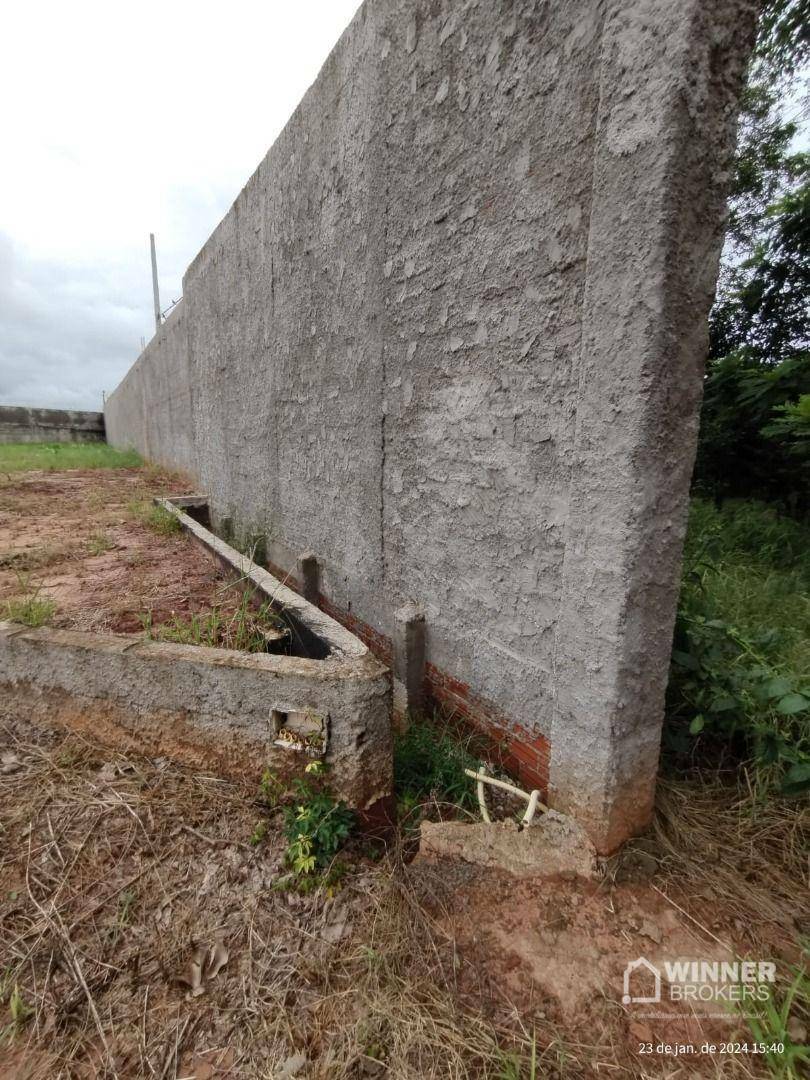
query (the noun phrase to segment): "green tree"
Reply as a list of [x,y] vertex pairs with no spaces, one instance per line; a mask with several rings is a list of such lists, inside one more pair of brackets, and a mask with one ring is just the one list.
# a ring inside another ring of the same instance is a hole
[[807,513],[810,476],[802,448],[808,446],[793,408],[810,392],[810,332],[808,328],[808,297],[810,293],[810,189],[807,154],[790,150],[800,125],[785,113],[800,111],[796,100],[800,78],[810,56],[810,0],[769,0],[763,5],[758,40],[744,91],[727,233],[715,305],[710,318],[710,347],[695,476],[696,487],[716,495],[754,496],[781,501],[794,513]]

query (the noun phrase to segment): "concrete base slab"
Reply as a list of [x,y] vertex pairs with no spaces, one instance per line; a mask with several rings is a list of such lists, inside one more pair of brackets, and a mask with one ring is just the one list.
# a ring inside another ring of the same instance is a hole
[[458,859],[481,866],[502,869],[516,876],[551,876],[568,873],[584,877],[596,877],[597,864],[596,851],[587,834],[575,820],[563,814],[550,810],[537,819],[535,824],[521,831],[515,821],[466,823],[453,821],[437,823],[426,821],[421,824],[420,856],[430,859]]

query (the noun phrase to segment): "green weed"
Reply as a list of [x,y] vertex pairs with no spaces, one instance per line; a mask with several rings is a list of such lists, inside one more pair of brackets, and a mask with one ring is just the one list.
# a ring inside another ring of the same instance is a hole
[[664,745],[677,755],[692,755],[698,737],[706,748],[714,745],[755,762],[760,787],[794,797],[810,789],[810,530],[759,502],[731,503],[719,510],[706,500],[693,500],[668,690],[668,718]]
[[209,612],[175,615],[169,623],[157,628],[153,627],[151,613],[141,614],[141,620],[148,638],[182,644],[223,648],[249,652],[266,652],[268,647],[268,633],[284,626],[282,620],[269,603],[264,603],[258,608],[252,607],[250,595],[246,590],[242,595],[238,607],[229,615],[218,605],[213,605]]
[[464,809],[474,809],[477,804],[474,782],[464,774],[465,768],[476,769],[480,766],[480,747],[475,736],[454,733],[436,716],[432,721],[416,716],[404,732],[396,736],[394,747],[394,780],[401,817],[405,817],[418,805],[429,800],[454,804]]
[[9,991],[5,978],[0,988],[0,1001],[6,1001],[11,1022],[0,1028],[0,1043],[6,1038],[11,1039],[20,1031],[34,1011],[24,999],[16,982]]
[[99,532],[92,535],[87,542],[87,547],[88,551],[91,556],[98,556],[107,552],[113,547],[113,542],[107,534]]
[[263,771],[260,783],[260,799],[266,804],[269,809],[275,809],[280,803],[285,793],[285,787],[283,783],[273,771],[268,768]]
[[266,836],[268,828],[267,822],[262,820],[257,823],[252,832],[247,842],[254,847],[260,845]]
[[514,1052],[510,1053],[504,1053],[495,1075],[498,1080],[537,1080],[538,1074],[537,1068],[538,1064],[537,1053],[536,1036],[533,1035],[528,1047],[529,1055],[527,1060],[522,1054]]
[[321,762],[314,762],[307,766],[307,778],[293,780],[291,787],[294,803],[284,808],[284,830],[288,843],[284,861],[299,878],[311,878],[327,868],[351,832],[354,815],[343,803],[334,799],[324,784],[325,767]]
[[810,1062],[810,1047],[802,1043],[795,1042],[791,1036],[791,1015],[803,1027],[802,1021],[797,1020],[800,1012],[807,1021],[810,1004],[810,983],[804,970],[799,970],[780,1002],[771,994],[758,1016],[748,1016],[748,1023],[755,1040],[764,1047],[765,1060],[772,1075],[782,1080],[796,1080],[807,1075],[806,1069]]
[[128,508],[129,513],[144,525],[159,535],[166,536],[174,535],[180,532],[182,527],[178,518],[162,506],[143,499],[129,501]]
[[25,624],[34,628],[44,626],[51,622],[56,610],[56,602],[47,597],[40,597],[42,585],[32,586],[30,582],[30,575],[17,572],[17,577],[22,595],[6,601],[2,609],[4,619]]

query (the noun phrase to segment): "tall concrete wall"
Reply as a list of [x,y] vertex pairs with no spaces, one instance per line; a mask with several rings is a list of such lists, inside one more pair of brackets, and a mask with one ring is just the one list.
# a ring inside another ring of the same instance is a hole
[[750,0],[493,0],[366,0],[289,123],[186,274],[182,309],[158,334],[107,404],[108,438],[194,472],[220,519],[267,536],[270,562],[293,575],[300,552],[313,550],[322,564],[322,603],[389,656],[397,609],[410,601],[425,611],[427,630],[427,690],[493,732],[526,782],[550,789],[551,801],[580,815],[605,851],[649,820],[705,348],[705,322],[716,275],[726,174],[739,81],[754,23]]
[[104,417],[102,413],[96,412],[34,408],[22,406],[0,406],[0,443],[28,443],[41,442],[60,443],[94,441],[103,441],[105,436]]

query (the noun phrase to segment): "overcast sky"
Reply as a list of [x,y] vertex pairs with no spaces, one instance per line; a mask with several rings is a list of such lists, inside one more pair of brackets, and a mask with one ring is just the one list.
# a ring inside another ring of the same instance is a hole
[[180,296],[183,272],[267,151],[359,6],[359,0],[230,0],[218,3],[139,0],[137,4],[20,0],[2,5],[0,32],[4,44],[0,78],[3,165],[0,169],[0,404],[101,409],[102,391],[112,391],[154,331],[148,236],[156,233],[162,308]]

